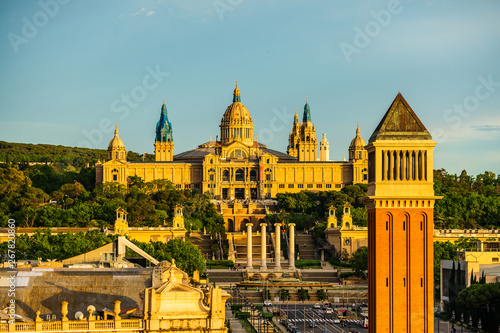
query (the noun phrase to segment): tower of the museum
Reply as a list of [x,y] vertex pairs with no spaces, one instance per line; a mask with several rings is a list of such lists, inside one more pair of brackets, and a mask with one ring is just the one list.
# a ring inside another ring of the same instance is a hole
[[220,127],[221,133],[221,137],[220,141],[221,145],[226,145],[232,142],[237,141],[249,146],[254,144],[253,135],[253,127],[254,127],[252,118],[248,110],[241,102],[241,97],[239,88],[237,82],[233,95],[233,102],[226,110],[222,118]]
[[326,133],[323,133],[323,136],[321,141],[319,145],[319,160],[322,161],[329,161],[329,156],[330,152],[329,147],[329,143],[326,138]]
[[369,280],[369,299],[370,319],[369,332],[433,332],[433,211],[435,199],[433,185],[433,148],[436,144],[428,131],[402,96],[398,94],[372,135],[367,146],[369,173],[367,199],[368,214],[369,260],[368,270]]
[[173,138],[173,132],[172,125],[168,119],[167,109],[164,101],[161,110],[160,118],[156,126],[155,149],[155,161],[173,161],[173,149],[174,145]]
[[108,146],[107,153],[108,160],[113,160],[126,161],[126,156],[127,154],[123,141],[119,138],[117,125],[116,126],[113,139],[110,142]]
[[364,139],[361,137],[360,132],[359,125],[358,125],[356,130],[356,134],[355,138],[351,141],[349,148],[349,162],[355,162],[361,160],[367,160],[367,152],[365,148],[366,144]]
[[298,116],[296,112],[295,116],[292,131],[289,135],[289,144],[287,150],[287,154],[298,158],[299,161],[317,161],[317,140],[315,134],[315,127],[311,120],[311,116],[309,104],[308,105],[307,99],[304,108],[302,124],[299,126]]

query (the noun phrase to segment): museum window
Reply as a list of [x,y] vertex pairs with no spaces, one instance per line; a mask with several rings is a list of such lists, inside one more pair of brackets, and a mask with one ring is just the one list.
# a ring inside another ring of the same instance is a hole
[[229,181],[229,172],[228,170],[224,170],[222,174],[222,181]]
[[294,184],[288,184],[288,188],[294,188]]
[[256,170],[251,170],[250,173],[250,181],[257,181],[257,174]]
[[179,184],[177,184],[176,187],[177,189],[181,189],[181,185]]
[[326,188],[332,188],[332,184],[326,184]]
[[210,181],[214,181],[214,175],[212,174],[209,175]]
[[322,188],[322,184],[318,184],[317,183],[316,188]]
[[118,179],[117,180],[117,175],[115,174],[113,174],[113,181],[117,181]]
[[313,184],[307,184],[307,188],[312,188],[313,186]]
[[335,188],[340,188],[343,186],[340,184],[335,184]]
[[492,258],[492,262],[499,262],[499,258],[498,257],[496,258]]
[[271,174],[266,174],[266,181],[271,181]]
[[244,173],[243,169],[238,169],[237,171],[236,169],[235,177],[235,181],[244,181]]
[[185,189],[190,189],[190,184],[185,184],[185,188],[184,186]]
[[298,188],[303,188],[303,184],[298,184]]
[[279,188],[285,188],[285,185],[283,184],[279,184]]

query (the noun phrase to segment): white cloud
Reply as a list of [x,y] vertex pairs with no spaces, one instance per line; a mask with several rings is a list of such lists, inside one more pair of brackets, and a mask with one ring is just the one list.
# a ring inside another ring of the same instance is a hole
[[150,11],[145,15],[148,16],[152,15],[156,12],[154,11]]

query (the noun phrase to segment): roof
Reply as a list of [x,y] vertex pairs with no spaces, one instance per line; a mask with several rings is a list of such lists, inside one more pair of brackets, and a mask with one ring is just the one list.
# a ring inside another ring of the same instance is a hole
[[379,140],[432,140],[432,137],[423,124],[400,93],[398,94],[380,122],[370,138],[369,143]]
[[[215,148],[210,143],[212,142],[208,142],[199,146],[198,148],[180,153],[174,156],[174,160],[180,161],[181,160],[193,160],[203,159],[206,155],[211,154],[215,154]],[[268,153],[279,158],[281,160],[286,160],[295,161],[298,159],[288,154],[271,149],[261,146],[262,153],[264,154]]]

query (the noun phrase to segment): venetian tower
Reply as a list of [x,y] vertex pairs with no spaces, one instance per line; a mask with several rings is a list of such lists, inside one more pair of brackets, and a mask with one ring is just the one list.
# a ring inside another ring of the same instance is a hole
[[367,146],[369,173],[367,197],[368,219],[369,256],[368,260],[370,323],[368,332],[433,332],[433,213],[434,203],[439,197],[434,196],[433,183],[433,148],[436,144],[428,131],[402,96],[398,94],[372,135]]
[[306,98],[306,103],[304,107],[303,118],[301,129],[300,141],[298,143],[298,157],[299,161],[316,161],[317,157],[316,148],[317,150],[317,140],[315,134],[315,127],[311,120],[310,108]]
[[113,160],[126,161],[126,156],[127,154],[123,141],[119,138],[118,133],[118,129],[116,125],[113,138],[110,142],[108,146],[107,153],[108,160]]
[[164,100],[161,110],[160,118],[156,125],[155,150],[155,161],[173,161],[173,148],[174,144],[173,139],[173,131],[172,126],[168,119],[167,109]]
[[326,138],[326,133],[323,133],[323,136],[321,141],[319,145],[319,160],[322,161],[329,161],[329,143]]
[[235,141],[243,143],[244,145],[251,146],[254,144],[253,135],[253,127],[254,127],[252,118],[248,110],[241,102],[241,97],[237,82],[236,83],[236,87],[233,94],[233,102],[226,110],[222,118],[220,127],[221,131],[221,139],[220,141],[221,145],[227,145]]

